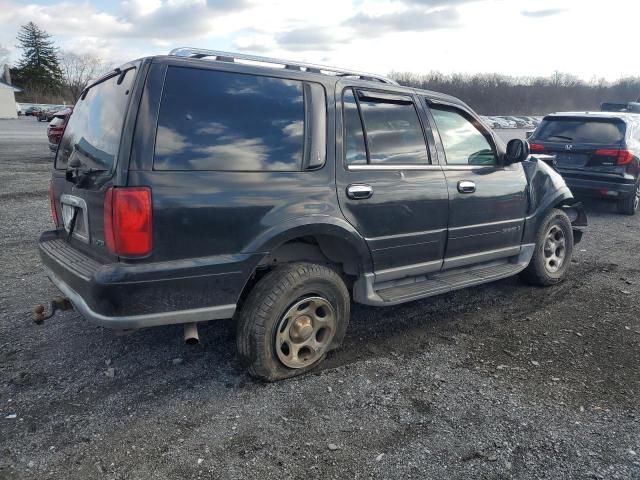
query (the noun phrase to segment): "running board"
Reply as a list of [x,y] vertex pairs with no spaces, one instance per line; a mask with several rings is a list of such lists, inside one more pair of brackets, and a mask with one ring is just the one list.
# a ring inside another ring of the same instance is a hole
[[490,282],[513,276],[526,268],[533,252],[532,248],[521,251],[520,255],[506,259],[468,267],[463,267],[428,275],[417,276],[395,281],[375,282],[375,274],[366,274],[354,284],[354,298],[356,302],[372,305],[394,305],[410,301],[429,297],[459,289]]

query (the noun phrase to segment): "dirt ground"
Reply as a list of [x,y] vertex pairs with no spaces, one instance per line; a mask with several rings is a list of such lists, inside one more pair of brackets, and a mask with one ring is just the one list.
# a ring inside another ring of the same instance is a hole
[[355,305],[345,344],[330,356],[323,369],[304,377],[273,384],[256,383],[239,369],[234,350],[234,327],[231,321],[212,321],[200,330],[201,345],[185,346],[180,326],[149,329],[123,337],[87,323],[76,312],[66,312],[38,327],[29,319],[32,307],[58,294],[41,271],[36,249],[38,233],[52,226],[46,192],[52,157],[46,148],[45,125],[30,118],[0,122],[0,479],[163,479],[188,478],[279,479],[410,478],[627,479],[640,477],[640,321],[636,299],[640,293],[639,218],[617,215],[612,204],[587,202],[590,226],[576,252],[567,281],[550,289],[530,288],[514,278],[400,306],[378,309]]

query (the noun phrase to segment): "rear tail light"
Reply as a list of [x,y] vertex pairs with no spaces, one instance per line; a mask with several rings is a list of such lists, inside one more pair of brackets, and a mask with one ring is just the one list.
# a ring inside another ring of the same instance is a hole
[[595,155],[601,156],[612,157],[616,157],[616,165],[626,165],[632,162],[634,158],[634,154],[632,151],[624,149],[599,149],[595,151]]
[[541,153],[545,151],[545,147],[543,144],[539,143],[530,143],[530,152],[535,153]]
[[116,255],[126,257],[146,256],[152,251],[152,212],[151,189],[147,187],[110,187],[105,193],[104,216],[105,241],[108,249]]
[[56,205],[53,185],[53,181],[50,181],[49,190],[49,198],[52,217],[53,221],[55,225],[56,229],[60,227],[60,221]]

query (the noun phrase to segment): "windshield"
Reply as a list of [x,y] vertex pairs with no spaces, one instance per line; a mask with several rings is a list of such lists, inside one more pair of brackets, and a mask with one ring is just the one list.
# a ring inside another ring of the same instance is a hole
[[78,99],[72,115],[70,117],[58,150],[56,161],[56,169],[66,169],[69,162],[75,158],[79,159],[83,169],[111,170],[114,166],[131,89],[136,73],[135,68],[124,72],[124,77],[116,75],[90,88],[84,99]]
[[623,122],[617,120],[601,119],[550,119],[544,120],[535,136],[537,140],[579,143],[608,144],[615,144],[619,143],[623,140],[625,133],[625,126]]

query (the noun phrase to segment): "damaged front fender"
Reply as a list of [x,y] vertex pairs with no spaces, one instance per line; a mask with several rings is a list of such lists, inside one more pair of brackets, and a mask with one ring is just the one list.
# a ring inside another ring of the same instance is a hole
[[588,223],[585,211],[581,203],[576,201],[561,175],[548,164],[533,156],[522,163],[528,183],[528,189],[529,203],[523,239],[523,243],[535,243],[535,238],[540,223],[548,211],[552,208],[561,208],[567,213],[574,229],[574,243],[578,243],[582,236],[582,230],[575,227],[586,227]]

